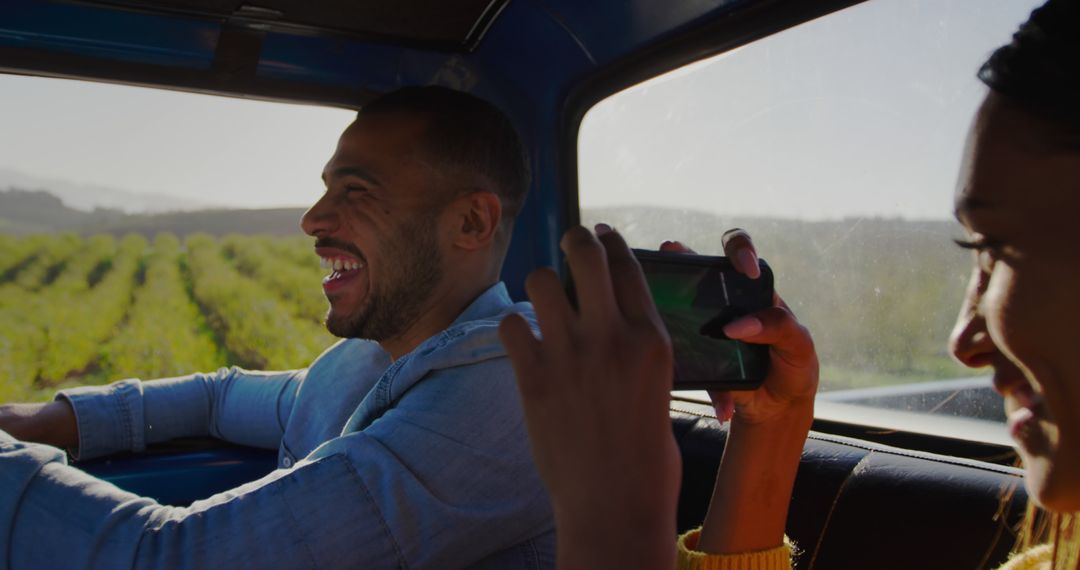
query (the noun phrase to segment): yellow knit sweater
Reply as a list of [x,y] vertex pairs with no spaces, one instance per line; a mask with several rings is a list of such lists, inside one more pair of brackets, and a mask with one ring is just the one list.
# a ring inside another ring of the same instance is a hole
[[[696,529],[678,537],[678,570],[790,570],[792,566],[791,560],[793,549],[792,543],[785,537],[785,544],[768,550],[725,555],[711,555],[695,551],[701,529]],[[1040,545],[1011,558],[1000,570],[1051,570],[1052,545]]]

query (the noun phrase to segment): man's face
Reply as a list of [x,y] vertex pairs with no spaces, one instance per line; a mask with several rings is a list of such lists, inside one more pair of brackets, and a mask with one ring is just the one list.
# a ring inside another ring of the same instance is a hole
[[397,113],[383,115],[362,116],[342,133],[335,153],[322,172],[327,192],[302,216],[302,229],[316,239],[316,252],[331,271],[322,284],[330,306],[326,321],[327,329],[336,336],[381,341],[398,336],[421,316],[444,272],[438,236],[439,212],[443,203],[438,173],[424,161],[418,147],[425,127],[423,118]]

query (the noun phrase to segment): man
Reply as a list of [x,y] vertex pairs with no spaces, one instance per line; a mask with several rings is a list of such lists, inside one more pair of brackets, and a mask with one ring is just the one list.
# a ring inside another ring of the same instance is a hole
[[[0,414],[0,555],[12,568],[133,567],[262,568],[454,568],[459,567],[528,568],[552,566],[554,539],[549,503],[531,460],[512,369],[496,333],[501,318],[513,312],[533,320],[529,304],[512,304],[498,277],[514,220],[528,187],[528,168],[519,139],[506,117],[492,106],[469,95],[432,87],[403,89],[367,104],[344,134],[323,173],[326,192],[301,220],[304,231],[316,238],[316,252],[332,270],[322,286],[331,305],[325,322],[332,333],[345,338],[304,370],[266,374],[234,369],[150,382],[134,380],[61,392],[52,404],[7,406]],[[70,448],[82,458],[143,449],[150,442],[207,434],[241,444],[279,449],[279,469],[262,479],[183,508],[168,507],[125,492],[70,467],[59,449],[23,441],[37,441]]]

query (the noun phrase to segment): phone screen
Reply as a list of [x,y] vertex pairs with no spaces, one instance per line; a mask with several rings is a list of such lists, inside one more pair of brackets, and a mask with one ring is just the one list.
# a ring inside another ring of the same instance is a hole
[[767,346],[749,344],[727,338],[722,331],[724,325],[740,317],[771,306],[773,297],[773,276],[765,261],[760,262],[762,273],[758,279],[752,279],[736,271],[727,258],[674,253],[633,250],[641,264],[655,303],[673,343],[675,366],[675,390],[725,389],[754,389],[760,385],[768,371],[769,351]]

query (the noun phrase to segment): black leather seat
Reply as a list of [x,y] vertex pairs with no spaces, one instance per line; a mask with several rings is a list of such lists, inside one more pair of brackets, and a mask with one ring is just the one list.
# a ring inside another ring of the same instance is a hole
[[[1007,557],[1015,538],[1013,531],[1023,516],[1027,500],[1020,469],[885,446],[854,439],[812,432],[805,447],[788,517],[787,532],[801,550],[795,568],[880,570],[899,569],[970,569],[997,568]],[[710,406],[673,401],[671,415],[676,438],[681,450],[684,470],[678,516],[679,532],[698,526],[703,520],[726,438],[726,428],[719,425]]]

